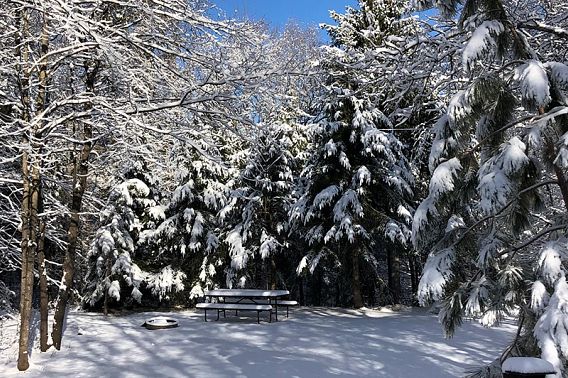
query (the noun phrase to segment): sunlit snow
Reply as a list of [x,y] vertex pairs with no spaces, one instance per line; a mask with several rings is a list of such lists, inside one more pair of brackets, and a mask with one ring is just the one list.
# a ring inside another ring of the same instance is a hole
[[[15,319],[1,324],[0,376],[5,377],[117,377],[246,377],[400,377],[447,378],[461,376],[465,371],[492,361],[514,335],[515,327],[508,323],[494,329],[484,328],[475,322],[466,322],[453,339],[444,339],[436,317],[425,310],[394,312],[390,310],[358,310],[315,308],[299,308],[292,311],[289,318],[279,316],[280,322],[256,324],[256,315],[230,316],[220,321],[203,322],[202,313],[191,311],[161,313],[157,312],[105,317],[101,314],[85,313],[70,313],[62,350],[42,353],[34,349],[29,370],[21,373],[16,370],[17,348]],[[152,317],[167,317],[178,321],[179,327],[165,330],[148,330],[140,325]]]

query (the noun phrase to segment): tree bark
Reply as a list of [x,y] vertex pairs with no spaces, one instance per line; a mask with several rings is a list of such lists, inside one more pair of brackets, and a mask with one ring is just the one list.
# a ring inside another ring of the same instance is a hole
[[[66,312],[68,303],[72,288],[75,270],[75,259],[80,227],[80,214],[84,194],[87,183],[88,169],[88,163],[93,145],[91,141],[93,136],[92,127],[88,121],[83,124],[83,138],[84,142],[79,155],[75,162],[73,173],[73,186],[72,197],[70,207],[70,220],[68,232],[68,244],[64,258],[63,265],[63,275],[55,308],[54,321],[52,333],[52,339],[54,347],[59,351],[61,347],[62,337]],[[85,62],[86,80],[86,91],[91,94],[94,94],[95,79],[97,75],[99,66],[99,62]]]
[[562,169],[556,165],[554,165],[554,170],[557,177],[558,184],[560,188],[564,203],[566,209],[568,210],[568,182],[564,173]]
[[353,305],[355,308],[359,308],[363,307],[363,301],[361,291],[360,273],[359,260],[359,254],[357,250],[353,249],[351,252],[352,284],[353,301]]
[[49,347],[48,342],[48,305],[49,301],[48,294],[47,273],[45,263],[45,222],[41,221],[40,224],[40,232],[38,246],[38,268],[40,292],[40,350],[43,352],[47,351]]
[[323,277],[322,279],[321,269],[316,268],[311,278],[311,285],[307,285],[310,287],[311,300],[315,306],[322,306],[322,285]]
[[[38,242],[38,248],[37,252],[38,256],[38,268],[40,292],[40,349],[43,353],[49,348],[48,343],[48,304],[49,300],[48,295],[47,273],[45,263],[45,221],[38,220],[39,225]],[[39,80],[36,104],[36,116],[40,115],[47,105],[47,82],[48,78],[47,71],[47,59],[43,59],[42,63],[39,66],[38,76]],[[40,46],[42,58],[46,56],[48,52],[49,46],[48,22],[44,10],[43,15],[42,30],[40,40]],[[38,212],[43,214],[43,192],[42,188],[41,177],[38,177]],[[40,146],[40,156],[43,150]]]
[[[108,316],[108,288],[105,288],[104,295],[103,306],[103,310],[104,316]],[[106,267],[106,276],[105,278],[110,280],[112,269],[112,261],[110,257],[111,256],[107,256]]]
[[411,289],[413,297],[414,298],[416,298],[417,293],[418,289],[419,279],[418,264],[414,255],[409,255],[408,258],[409,269],[410,273],[411,285]]
[[[74,172],[72,199],[70,211],[70,220],[68,232],[68,246],[64,257],[63,268],[63,275],[59,291],[59,295],[55,310],[54,321],[52,333],[53,346],[60,351],[66,311],[73,284],[75,269],[75,262],[76,250],[78,242],[80,217],[79,214],[81,210],[83,197],[87,181],[88,167],[88,161],[92,146],[91,142],[86,142],[83,146],[78,160],[75,165]],[[91,126],[86,123],[84,126],[84,139],[89,141],[92,137],[92,131]]]
[[400,272],[400,258],[398,254],[392,248],[387,248],[387,254],[388,276],[388,285],[392,300],[392,304],[399,304],[401,295]]
[[274,260],[273,256],[270,256],[270,268],[271,286],[270,284],[271,290],[276,290],[277,288],[277,269],[276,264]]
[[23,191],[21,221],[22,221],[21,238],[22,259],[21,268],[20,322],[19,349],[17,366],[20,371],[27,370],[29,366],[29,335],[31,318],[34,275],[34,266],[37,244],[38,218],[37,213],[39,194],[39,175],[38,158],[35,153],[34,142],[34,130],[25,130],[28,126],[31,118],[30,81],[30,59],[28,47],[29,39],[29,16],[25,8],[21,8],[18,21],[21,34],[16,39],[16,53],[21,57],[19,89],[21,94],[22,116],[21,128],[25,129],[22,144],[26,147],[22,153],[21,167],[22,171]]
[[304,306],[305,304],[304,282],[304,278],[300,276],[298,279],[299,287],[299,300],[300,306]]

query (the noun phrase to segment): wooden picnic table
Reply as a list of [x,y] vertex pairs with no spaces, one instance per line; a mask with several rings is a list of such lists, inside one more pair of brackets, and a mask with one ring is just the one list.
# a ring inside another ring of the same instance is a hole
[[215,289],[204,292],[205,297],[223,299],[219,302],[226,303],[227,298],[235,299],[235,303],[241,303],[244,301],[250,301],[254,304],[260,304],[255,301],[261,299],[268,300],[269,305],[274,304],[275,318],[278,322],[278,299],[289,295],[290,294],[288,290],[271,290],[249,289]]

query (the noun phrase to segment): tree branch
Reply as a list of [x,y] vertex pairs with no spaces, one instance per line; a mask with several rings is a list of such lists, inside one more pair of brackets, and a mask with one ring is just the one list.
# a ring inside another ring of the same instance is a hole
[[542,31],[544,32],[553,34],[561,38],[568,40],[568,30],[561,28],[553,26],[534,20],[530,20],[528,21],[522,22],[517,25],[518,28]]

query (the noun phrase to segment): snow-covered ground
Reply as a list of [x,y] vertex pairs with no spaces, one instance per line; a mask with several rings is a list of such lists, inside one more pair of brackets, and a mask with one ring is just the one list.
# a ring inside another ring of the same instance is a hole
[[[515,332],[513,324],[504,324],[498,328],[486,329],[474,322],[465,323],[453,339],[444,339],[435,316],[421,310],[399,312],[371,310],[356,310],[320,308],[299,308],[291,311],[290,318],[279,317],[279,322],[256,324],[256,314],[238,318],[233,316],[205,323],[201,312],[141,313],[124,316],[110,316],[106,318],[100,314],[75,312],[70,314],[61,352],[33,350],[30,370],[22,373],[17,371],[16,327],[14,320],[3,324],[0,333],[0,377],[208,377],[359,377],[364,376],[385,377],[424,378],[460,377],[467,369],[492,361]],[[174,317],[180,323],[178,328],[151,331],[141,327],[145,320],[158,315]]]

